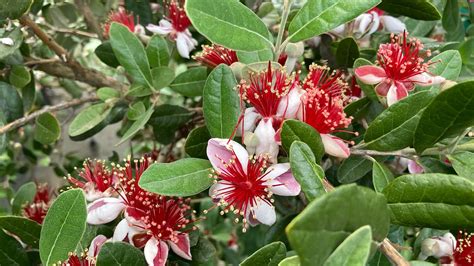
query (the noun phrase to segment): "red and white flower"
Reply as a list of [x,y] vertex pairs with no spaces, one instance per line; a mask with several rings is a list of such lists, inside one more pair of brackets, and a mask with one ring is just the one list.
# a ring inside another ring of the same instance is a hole
[[276,219],[276,213],[273,204],[272,194],[284,196],[294,196],[299,194],[301,189],[291,172],[289,163],[270,165],[268,157],[264,155],[250,156],[244,147],[232,140],[214,138],[208,141],[207,155],[214,169],[212,175],[216,180],[215,184],[209,190],[210,195],[223,209],[221,215],[230,211],[243,217],[244,231],[246,230],[247,224],[254,225],[260,223],[268,225],[272,225]]
[[347,101],[343,93],[348,89],[348,85],[343,81],[339,72],[331,74],[329,68],[325,66],[321,66],[314,64],[310,66],[310,71],[303,83],[303,88],[305,92],[302,97],[302,107],[298,114],[298,118],[310,125],[320,133],[325,149],[326,153],[336,157],[347,158],[350,154],[350,150],[347,142],[330,134],[336,132],[340,132],[351,124],[352,117],[347,117],[344,111],[344,105]]
[[130,31],[131,32],[138,34],[144,34],[145,32],[144,28],[139,23],[135,24],[135,19],[133,14],[129,13],[128,13],[126,9],[122,7],[119,7],[118,11],[110,13],[108,18],[103,28],[104,32],[103,33],[106,39],[107,37],[108,39],[109,35],[110,27],[113,22],[119,23],[127,27]]
[[22,212],[23,216],[29,218],[27,219],[33,220],[40,224],[43,222],[48,210],[50,206],[50,194],[49,189],[47,184],[36,184],[36,193],[34,197],[33,202],[27,204],[23,207]]
[[430,255],[440,260],[439,261],[440,265],[461,266],[470,266],[474,264],[474,234],[461,231],[459,231],[456,238],[450,233],[446,233],[445,235],[426,239],[422,242],[421,251],[419,255],[419,260],[426,260]]
[[150,24],[145,27],[150,31],[164,36],[169,36],[172,40],[176,41],[178,51],[182,58],[189,58],[189,53],[197,46],[197,41],[193,39],[191,34],[188,28],[191,24],[191,22],[187,16],[184,9],[181,5],[184,5],[184,1],[177,2],[180,0],[172,0],[166,5],[168,6],[166,19],[159,20],[159,25]]
[[110,197],[115,191],[114,186],[117,180],[112,171],[106,168],[104,161],[97,160],[93,161],[87,159],[83,164],[83,169],[79,170],[79,175],[82,180],[75,178],[68,174],[67,180],[76,187],[81,188],[84,192],[87,200],[92,201],[104,197]]
[[386,15],[384,11],[377,8],[373,8],[367,12],[358,16],[355,20],[355,25],[356,33],[363,35],[370,35],[375,32],[381,28],[391,33],[403,33],[406,29],[405,24],[397,18],[392,16]]
[[287,74],[284,68],[277,69],[273,69],[270,61],[266,70],[259,72],[255,72],[249,73],[249,80],[242,80],[237,89],[243,102],[248,103],[251,107],[247,108],[244,112],[243,118],[239,125],[238,133],[253,131],[257,137],[256,154],[269,154],[271,162],[276,162],[279,148],[278,139],[279,141],[279,130],[284,119],[296,117],[296,114],[300,105],[300,98],[302,91],[299,85],[298,79]]
[[207,45],[202,46],[203,51],[197,54],[192,58],[194,59],[202,64],[207,66],[211,68],[214,68],[221,64],[224,64],[229,66],[238,61],[237,55],[236,51],[220,46],[221,45],[212,44],[211,46]]
[[414,89],[415,85],[424,86],[429,86],[439,84],[445,80],[442,76],[434,76],[430,74],[428,68],[431,62],[425,62],[425,57],[430,55],[430,50],[427,50],[422,53],[423,45],[419,40],[415,39],[407,40],[407,32],[400,35],[392,35],[390,43],[380,45],[377,55],[377,64],[380,66],[362,66],[355,69],[355,74],[363,83],[373,85],[378,84],[375,89],[378,95],[387,97],[387,102],[389,106],[393,104],[399,100],[408,96],[408,92]]
[[69,256],[68,260],[61,264],[63,266],[92,266],[96,265],[96,259],[101,249],[103,244],[108,240],[105,236],[101,235],[98,235],[92,240],[87,252],[80,255],[78,255],[75,253],[71,253]]

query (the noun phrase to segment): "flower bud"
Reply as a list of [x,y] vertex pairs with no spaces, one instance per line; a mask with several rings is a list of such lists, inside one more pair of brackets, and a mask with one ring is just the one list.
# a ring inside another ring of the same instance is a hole
[[303,42],[299,42],[297,43],[288,43],[288,44],[285,49],[285,52],[288,56],[289,57],[295,58],[300,56],[303,55],[304,51],[304,44]]
[[428,257],[432,256],[436,258],[439,258],[447,256],[452,256],[456,247],[456,241],[454,237],[451,233],[448,233],[441,237],[429,238],[422,241],[421,247],[421,251],[419,255],[419,259],[424,260]]

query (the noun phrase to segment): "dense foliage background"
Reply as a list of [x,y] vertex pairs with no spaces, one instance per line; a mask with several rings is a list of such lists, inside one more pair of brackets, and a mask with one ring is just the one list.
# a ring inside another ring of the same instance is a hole
[[474,218],[474,92],[474,2],[461,0],[94,0],[1,0],[0,13],[0,265],[224,265],[431,265],[435,264],[472,265]]

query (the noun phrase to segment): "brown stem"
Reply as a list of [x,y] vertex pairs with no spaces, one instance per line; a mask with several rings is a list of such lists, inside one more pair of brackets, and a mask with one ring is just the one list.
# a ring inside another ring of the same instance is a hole
[[26,116],[16,120],[0,128],[0,135],[4,134],[15,129],[20,127],[35,119],[42,114],[49,112],[53,112],[66,109],[80,105],[89,102],[97,101],[99,97],[95,96],[83,97],[85,98],[76,99],[56,105],[52,106],[46,106],[41,109]]
[[396,156],[403,157],[411,159],[416,155],[416,152],[412,149],[409,148],[397,151],[389,152],[384,152],[372,150],[357,149],[353,148],[352,150],[351,148],[351,154],[355,155],[368,156]]
[[75,0],[74,2],[81,11],[84,16],[85,21],[89,28],[94,32],[95,32],[100,40],[103,40],[103,34],[102,29],[100,25],[96,19],[96,17],[93,13],[88,4],[83,0]]

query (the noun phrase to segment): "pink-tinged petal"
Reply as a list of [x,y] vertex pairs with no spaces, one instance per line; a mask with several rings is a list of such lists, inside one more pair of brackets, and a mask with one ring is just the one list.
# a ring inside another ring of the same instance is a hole
[[415,88],[415,84],[411,82],[402,82],[402,83],[406,89],[407,91],[411,91]]
[[379,28],[381,22],[380,20],[380,16],[375,12],[370,12],[373,18],[372,17],[372,22],[373,22],[371,27],[367,34],[370,35],[377,31]]
[[256,125],[257,119],[261,118],[259,114],[254,107],[250,107],[245,109],[244,116],[242,121],[239,125],[237,129],[236,134],[238,136],[242,136],[242,133],[249,132],[253,132],[256,127]]
[[440,76],[434,76],[432,80],[432,84],[435,85],[441,84],[442,83],[446,81],[446,79],[444,77]]
[[393,33],[402,33],[406,30],[406,26],[403,22],[396,18],[391,16],[383,15],[380,18],[383,25],[386,31]]
[[103,235],[98,235],[92,240],[90,246],[88,250],[88,257],[93,258],[94,258],[98,255],[103,244],[107,241],[107,237],[106,237]]
[[335,35],[340,36],[344,34],[345,28],[345,24],[341,24],[343,25],[338,26],[330,31],[329,33],[331,33]]
[[99,224],[103,224],[108,223],[116,219],[123,210],[125,205],[121,199],[113,198],[102,198],[90,203],[87,207],[87,223],[96,225]]
[[136,25],[134,29],[134,33],[140,35],[145,35],[146,33],[145,29],[142,25],[138,24],[140,25]]
[[209,189],[209,195],[213,200],[214,201],[218,202],[221,199],[218,195],[230,189],[233,189],[232,185],[226,181],[222,180],[221,180],[216,183],[212,185]]
[[325,149],[325,152],[330,155],[341,158],[348,158],[350,155],[350,150],[347,143],[346,143],[341,139],[337,137],[333,136],[329,134],[321,134],[321,138]]
[[259,123],[257,127],[254,132],[258,139],[258,143],[256,147],[256,154],[258,155],[262,154],[266,154],[270,156],[270,161],[276,162],[279,150],[279,146],[275,138],[276,132],[273,126],[272,119],[267,119],[263,118]]
[[423,167],[416,162],[412,160],[409,160],[408,165],[408,169],[409,173],[414,174],[420,174],[424,172],[424,171]]
[[167,259],[169,250],[168,245],[163,241],[159,241],[153,237],[148,240],[148,241],[145,246],[144,251],[145,258],[149,266],[165,266]]
[[159,25],[149,24],[146,27],[146,29],[153,33],[156,33],[160,35],[166,35],[170,34],[173,30],[171,23],[165,20],[161,20],[159,23]]
[[362,66],[355,69],[355,73],[358,79],[362,81],[362,82],[366,84],[373,85],[377,84],[383,81],[387,78],[386,74],[383,68],[375,66]]
[[225,139],[213,138],[208,141],[207,154],[208,158],[213,166],[215,170],[220,171],[225,170],[224,163],[228,163],[231,158],[232,160],[234,152],[237,158],[241,164],[244,171],[247,171],[248,160],[249,156],[247,150],[243,146],[236,142],[231,140]]
[[272,205],[265,201],[260,199],[257,199],[257,205],[253,207],[253,212],[255,216],[255,219],[259,221],[261,223],[270,226],[274,224],[276,220],[276,213],[274,208]]
[[112,236],[112,241],[123,241],[127,238],[129,229],[129,225],[126,219],[122,219],[117,225],[114,231],[113,238]]
[[176,42],[178,53],[179,53],[181,57],[189,59],[189,52],[190,52],[187,41],[184,35],[178,33],[177,35]]
[[374,20],[374,16],[373,15],[368,13],[365,13],[358,16],[355,21],[358,26],[358,29],[359,33],[363,34],[367,33],[368,34],[372,34],[373,32],[372,30],[375,24],[376,24],[377,28],[375,30],[378,28],[379,23],[378,16],[377,17],[377,21]]
[[298,110],[302,108],[302,97],[307,92],[303,89],[302,89],[300,85],[296,84],[290,91],[287,95],[283,97],[279,104],[277,111],[277,115],[286,118],[290,119],[292,118],[296,118],[298,111]]
[[276,164],[269,167],[265,173],[264,180],[268,180],[263,184],[271,186],[270,191],[277,195],[286,196],[294,196],[300,194],[301,188],[299,184],[294,177],[291,172],[290,165],[289,163],[282,163],[280,164]]
[[190,250],[190,244],[189,235],[187,234],[179,234],[177,237],[177,241],[176,243],[172,241],[167,241],[174,253],[175,253],[181,257],[188,260],[192,260],[192,256]]
[[392,84],[392,82],[391,82],[387,79],[377,85],[375,88],[376,93],[381,96],[386,96]]
[[387,102],[388,106],[390,106],[402,99],[408,96],[408,92],[403,84],[404,83],[396,82],[390,87],[388,94],[387,95]]
[[429,86],[433,85],[433,77],[430,75],[426,73],[422,73],[417,75],[415,75],[403,81],[406,82],[411,82],[421,86]]

